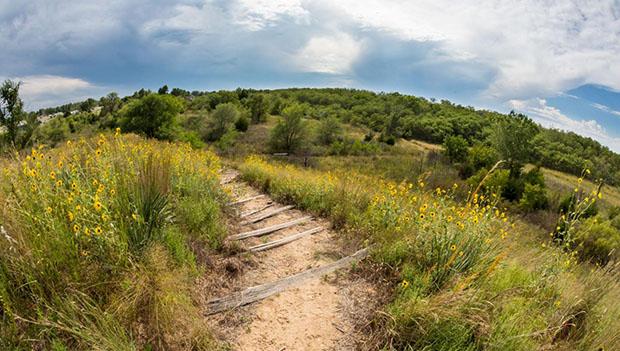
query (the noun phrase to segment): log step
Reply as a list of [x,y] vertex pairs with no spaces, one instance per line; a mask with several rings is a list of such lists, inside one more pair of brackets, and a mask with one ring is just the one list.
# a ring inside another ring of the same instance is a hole
[[210,315],[252,303],[266,298],[270,296],[283,291],[292,286],[300,283],[311,278],[319,277],[349,265],[362,259],[368,255],[368,248],[356,251],[353,255],[345,257],[339,260],[321,267],[312,268],[297,274],[272,282],[248,288],[242,291],[220,298],[213,299],[207,303],[207,308],[206,315]]
[[317,227],[312,229],[291,235],[281,239],[253,246],[247,249],[248,251],[253,252],[258,252],[267,250],[284,245],[291,242],[302,238],[319,232],[324,229],[321,227]]
[[290,209],[294,208],[294,206],[292,205],[288,205],[263,214],[251,219],[244,221],[239,224],[244,225],[245,225],[259,222],[263,220]]
[[240,204],[257,199],[264,197],[266,196],[263,194],[259,194],[261,195],[258,195],[235,201],[230,203],[230,205],[236,205]]
[[260,208],[241,213],[239,217],[241,218],[245,218],[262,211],[268,208],[275,206],[275,204],[274,203],[270,203]]
[[283,229],[305,222],[311,219],[311,216],[308,216],[297,219],[291,221],[278,224],[268,227],[241,233],[230,236],[229,239],[234,240],[239,240],[244,239],[250,237],[260,236],[264,235]]

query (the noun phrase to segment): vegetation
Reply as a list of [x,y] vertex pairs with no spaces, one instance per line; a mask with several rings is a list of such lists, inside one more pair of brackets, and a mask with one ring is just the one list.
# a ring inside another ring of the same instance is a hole
[[167,140],[172,139],[176,116],[181,110],[183,105],[182,101],[170,95],[165,95],[149,94],[141,98],[133,101],[126,105],[120,113],[121,117],[120,124],[123,129],[129,132],[135,132],[143,134],[150,138],[166,139]]
[[[18,83],[6,82],[1,97],[4,154],[0,198],[3,205],[0,222],[0,348],[79,349],[206,349],[216,347],[192,300],[191,281],[201,268],[202,247],[211,252],[223,249],[224,230],[220,219],[223,197],[216,178],[219,161],[210,151],[200,151],[208,142],[230,159],[254,153],[285,152],[291,155],[286,161],[314,168],[304,169],[251,157],[239,164],[244,177],[280,200],[331,218],[347,246],[371,246],[373,264],[359,269],[376,269],[390,294],[371,331],[373,348],[444,350],[616,349],[620,348],[617,269],[620,227],[620,157],[589,138],[541,127],[523,115],[512,113],[508,115],[410,96],[345,89],[299,89],[192,92],[164,86],[156,94],[144,89],[122,98],[115,94],[30,113],[22,112]],[[152,138],[187,143],[182,145],[111,134],[118,127]],[[26,153],[25,146],[41,144]],[[42,125],[36,119],[45,114]]]
[[533,249],[514,232],[523,230],[523,224],[511,220],[497,205],[498,197],[492,194],[474,194],[469,202],[461,206],[452,198],[456,188],[426,189],[424,177],[413,183],[404,182],[398,183],[354,173],[344,168],[326,172],[303,170],[293,166],[270,163],[252,156],[239,166],[244,178],[267,191],[278,199],[331,218],[335,225],[348,235],[345,239],[365,243],[373,249],[373,260],[388,271],[389,288],[393,290],[391,301],[385,308],[385,317],[376,321],[376,348],[393,349],[489,350],[574,349],[614,349],[619,346],[618,327],[617,280],[599,269],[586,272],[575,261],[574,255],[546,245]]
[[219,158],[207,151],[193,151],[189,146],[142,140],[134,136],[121,136],[117,130],[116,135],[69,141],[62,147],[50,149],[41,146],[6,163],[1,174],[0,202],[3,208],[0,217],[0,349],[96,349],[100,350],[173,349],[212,349],[215,345],[192,298],[192,282],[198,271],[194,252],[190,248],[196,245],[219,248],[225,233],[220,224],[220,206],[225,197],[218,185]]
[[283,117],[274,128],[271,135],[270,144],[273,151],[280,152],[294,152],[299,150],[306,137],[305,133],[306,125],[303,119],[305,112],[305,107],[299,104],[295,104],[288,107],[283,110]]

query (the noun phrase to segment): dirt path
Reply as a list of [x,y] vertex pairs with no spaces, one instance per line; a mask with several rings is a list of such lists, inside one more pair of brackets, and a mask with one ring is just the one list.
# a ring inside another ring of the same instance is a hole
[[[347,268],[332,273],[307,279],[279,293],[262,300],[209,317],[235,350],[355,350],[355,340],[359,338],[354,327],[358,313],[368,313],[361,308],[364,299],[372,295],[371,285],[359,280],[354,281],[347,277]],[[261,252],[249,253],[253,266],[237,279],[235,292],[245,288],[276,281],[313,268],[323,267],[342,258],[335,235],[328,220],[313,218],[305,222],[259,237],[252,237],[240,240],[240,245],[246,248],[287,237],[291,235],[319,227],[324,229],[281,246]],[[261,193],[242,182],[236,181],[228,182],[235,174],[228,172],[222,176],[234,199],[254,198],[236,206],[240,215],[262,210],[255,214],[241,218],[232,229],[239,233],[267,227],[305,217],[310,214],[294,209],[289,209],[253,224],[243,224],[242,221],[260,216],[285,206],[274,202],[269,196],[253,198]]]

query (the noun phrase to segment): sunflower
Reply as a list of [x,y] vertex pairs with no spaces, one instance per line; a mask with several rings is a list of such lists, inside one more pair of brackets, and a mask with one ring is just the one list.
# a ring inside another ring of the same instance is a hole
[[95,234],[100,235],[102,234],[102,230],[98,225],[95,229]]
[[455,246],[454,244],[450,246],[450,250],[452,251],[456,251],[456,247],[457,249],[456,244]]
[[405,289],[409,286],[409,282],[407,280],[403,280],[401,283],[401,287],[404,289]]
[[97,202],[94,203],[94,207],[97,211],[101,211],[102,208],[102,204],[101,203],[97,201]]

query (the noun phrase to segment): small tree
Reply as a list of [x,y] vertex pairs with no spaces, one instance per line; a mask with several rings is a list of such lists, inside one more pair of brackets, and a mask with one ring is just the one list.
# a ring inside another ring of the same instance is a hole
[[235,122],[235,128],[237,131],[244,132],[248,130],[250,121],[249,120],[245,113],[241,113]]
[[449,160],[453,163],[459,163],[463,162],[467,159],[468,151],[468,143],[463,137],[459,135],[449,136],[444,139],[444,153]]
[[293,104],[283,110],[283,119],[279,121],[272,131],[270,140],[271,148],[277,152],[295,152],[302,144],[305,137],[306,124],[303,118],[305,111],[304,106],[297,104]]
[[116,92],[112,92],[105,96],[101,98],[99,102],[102,108],[100,112],[100,117],[104,117],[109,114],[113,114],[120,110],[122,106],[122,101]]
[[260,123],[265,121],[267,116],[267,109],[268,107],[267,102],[264,96],[260,94],[254,94],[250,96],[248,103],[251,111],[251,119],[253,123]]
[[176,97],[168,95],[149,94],[142,98],[132,101],[125,106],[121,112],[122,117],[121,122],[122,129],[129,132],[136,132],[144,134],[148,137],[162,139],[171,139],[173,135],[173,128],[176,123],[176,118],[183,106],[181,101]]
[[337,118],[333,116],[329,116],[321,121],[317,130],[317,142],[323,145],[329,145],[336,141],[342,134],[342,127],[340,123]]
[[20,124],[23,120],[24,116],[23,109],[23,103],[19,96],[19,89],[22,83],[6,79],[0,88],[0,125],[6,129],[6,134],[8,142],[15,147],[18,136],[18,131]]
[[523,114],[516,114],[512,111],[509,117],[500,119],[495,125],[490,136],[491,143],[505,161],[506,161],[511,173],[511,177],[516,178],[520,177],[521,169],[524,164],[530,160],[532,155],[532,139],[538,132],[538,127],[533,121]]
[[213,112],[211,116],[210,127],[208,138],[210,141],[218,140],[231,129],[237,118],[239,113],[235,105],[231,103],[224,103],[218,105]]
[[169,88],[167,85],[163,85],[160,89],[159,87],[158,94],[165,95],[163,94],[168,94]]

